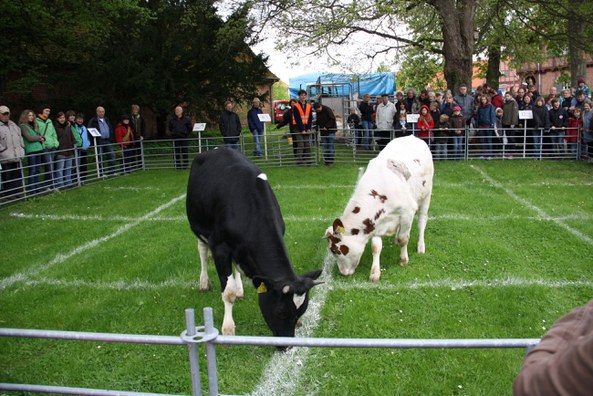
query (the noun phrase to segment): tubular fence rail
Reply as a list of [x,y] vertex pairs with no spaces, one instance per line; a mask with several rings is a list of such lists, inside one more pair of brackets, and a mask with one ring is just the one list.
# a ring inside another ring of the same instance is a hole
[[[246,345],[288,347],[371,348],[396,348],[401,349],[420,348],[424,349],[475,348],[525,348],[530,349],[539,343],[540,339],[379,339],[357,338],[304,338],[252,336],[221,336],[213,324],[213,308],[207,307],[203,311],[205,325],[196,327],[194,309],[185,309],[186,330],[178,336],[139,335],[64,331],[39,330],[0,328],[0,336],[7,337],[50,339],[147,344],[176,345],[186,345],[189,351],[190,371],[193,396],[201,396],[202,390],[197,344],[205,344],[208,382],[208,395],[213,396],[220,395],[218,388],[218,377],[216,361],[216,345]],[[11,391],[89,395],[117,395],[128,396],[151,395],[167,395],[163,394],[57,386],[5,383],[0,383],[0,390]]]
[[[6,160],[0,165],[0,206],[55,191],[67,189],[98,181],[111,176],[125,175],[138,170],[187,169],[196,154],[226,145],[222,137],[199,137],[195,138],[168,140],[145,140],[136,142],[135,146],[123,148],[118,144],[90,146],[88,150],[75,149],[73,154],[61,151],[47,151],[31,154],[22,159]],[[593,143],[584,143],[577,132],[568,129],[555,131],[529,128],[479,129],[467,127],[456,132],[452,129],[433,129],[425,140],[430,147],[435,160],[515,159],[546,160],[567,160],[592,159]],[[256,155],[256,145],[251,134],[241,134],[238,146],[240,150],[257,164],[272,167],[278,167],[302,165],[314,166],[326,163],[365,163],[374,158],[381,148],[396,136],[393,130],[372,130],[369,138],[365,141],[364,130],[338,129],[333,140],[334,149],[329,158],[319,134],[313,134],[298,143],[290,134],[272,130],[264,133],[261,143],[261,155]],[[419,131],[412,128],[406,132],[419,136]]]

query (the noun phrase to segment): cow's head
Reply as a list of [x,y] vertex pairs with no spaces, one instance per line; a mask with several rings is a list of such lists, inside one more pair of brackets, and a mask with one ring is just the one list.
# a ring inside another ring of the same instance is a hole
[[274,336],[294,337],[298,319],[304,314],[308,306],[309,297],[308,293],[311,288],[324,282],[315,280],[321,275],[322,270],[318,270],[310,272],[298,277],[295,281],[274,281],[263,277],[255,276],[253,279],[254,284],[257,288],[260,309],[265,320],[269,327],[272,331]]
[[360,238],[360,234],[369,233],[369,228],[375,226],[371,223],[367,224],[365,229],[358,229],[346,230],[341,220],[337,218],[326,231],[324,238],[328,240],[329,245],[329,249],[337,259],[338,267],[341,274],[347,276],[354,274],[364,251],[365,244],[365,240]]

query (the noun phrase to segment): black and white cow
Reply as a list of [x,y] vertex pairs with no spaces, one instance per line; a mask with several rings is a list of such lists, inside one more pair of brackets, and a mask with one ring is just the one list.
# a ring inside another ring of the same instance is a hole
[[316,281],[322,270],[313,271],[301,276],[296,275],[292,267],[283,238],[285,227],[279,205],[264,173],[244,156],[235,150],[222,148],[198,155],[193,162],[188,183],[186,206],[188,219],[192,230],[197,237],[201,264],[200,290],[208,290],[208,277],[206,269],[207,251],[211,250],[221,285],[222,297],[225,309],[222,329],[223,335],[235,335],[235,329],[232,310],[236,297],[243,297],[243,288],[239,272],[233,273],[232,263],[252,280],[257,289],[260,309],[265,320],[275,336],[294,336],[297,322],[307,309],[309,289],[322,282]]

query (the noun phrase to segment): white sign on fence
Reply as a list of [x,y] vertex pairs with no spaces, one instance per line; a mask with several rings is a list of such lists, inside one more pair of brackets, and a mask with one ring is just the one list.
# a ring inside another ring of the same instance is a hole
[[193,131],[204,131],[206,127],[206,123],[195,123],[193,126]]
[[99,130],[95,128],[87,128],[88,132],[94,137],[101,137],[101,134]]
[[407,114],[406,117],[406,122],[409,123],[417,123],[419,118],[419,114]]
[[533,114],[532,110],[523,110],[519,111],[519,118],[520,120],[524,120],[533,119]]
[[268,113],[264,114],[258,114],[258,117],[261,122],[271,122],[271,118],[270,114],[266,114]]

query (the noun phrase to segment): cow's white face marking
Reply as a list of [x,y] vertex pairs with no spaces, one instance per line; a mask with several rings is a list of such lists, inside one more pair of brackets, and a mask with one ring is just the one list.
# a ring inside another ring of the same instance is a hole
[[267,180],[267,175],[264,173],[262,173],[258,175],[257,178],[259,178],[259,179],[267,181],[268,179]]
[[293,299],[293,301],[296,307],[296,309],[299,309],[305,301],[306,293],[301,294],[303,295],[294,294]]

